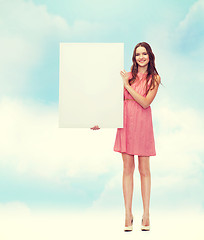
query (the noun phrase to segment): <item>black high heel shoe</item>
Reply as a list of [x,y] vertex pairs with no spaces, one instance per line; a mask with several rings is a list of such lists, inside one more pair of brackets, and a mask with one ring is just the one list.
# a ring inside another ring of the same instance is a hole
[[131,225],[126,227],[125,225],[124,230],[126,232],[129,232],[133,230],[133,217],[132,215]]

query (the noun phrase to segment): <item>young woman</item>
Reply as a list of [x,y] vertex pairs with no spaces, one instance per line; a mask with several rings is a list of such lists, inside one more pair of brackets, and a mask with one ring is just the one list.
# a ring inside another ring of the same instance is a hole
[[[141,230],[146,231],[150,230],[149,212],[151,179],[149,158],[156,155],[152,119],[151,109],[150,105],[154,99],[157,93],[159,85],[161,81],[155,66],[155,57],[149,44],[145,42],[141,42],[136,45],[133,52],[131,72],[121,71],[120,74],[123,80],[124,88],[124,105],[123,128],[118,128],[117,131],[114,147],[114,151],[122,153],[123,165],[123,191],[125,207],[125,226],[124,231],[133,231],[133,225],[132,203],[133,191],[133,178],[135,166],[134,155],[138,155],[138,165],[141,182],[141,191],[143,203],[143,212]],[[90,129],[96,130],[100,129],[97,125]]]

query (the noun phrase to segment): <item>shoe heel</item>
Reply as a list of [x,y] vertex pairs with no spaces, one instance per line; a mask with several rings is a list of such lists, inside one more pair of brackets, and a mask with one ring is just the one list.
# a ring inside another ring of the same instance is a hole
[[131,232],[133,229],[133,219],[132,217],[131,224],[132,225],[125,227],[124,226],[124,231],[127,232]]
[[150,226],[147,226],[143,225],[143,220],[142,218],[141,227],[141,231],[150,231]]

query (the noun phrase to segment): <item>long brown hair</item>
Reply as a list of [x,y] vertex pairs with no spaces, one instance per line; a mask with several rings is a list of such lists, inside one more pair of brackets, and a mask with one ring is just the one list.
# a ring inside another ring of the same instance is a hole
[[[142,47],[143,47],[146,49],[147,53],[149,56],[149,61],[147,70],[146,85],[146,95],[150,89],[153,90],[155,86],[155,82],[158,84],[156,77],[158,74],[158,73],[155,66],[155,57],[149,44],[145,42],[141,42],[137,44],[134,49],[132,59],[133,64],[131,67],[132,78],[128,80],[132,84],[135,80],[136,82],[136,78],[138,71],[138,65],[136,61],[136,49],[141,46]],[[151,77],[151,82],[149,88],[148,87],[148,82]]]

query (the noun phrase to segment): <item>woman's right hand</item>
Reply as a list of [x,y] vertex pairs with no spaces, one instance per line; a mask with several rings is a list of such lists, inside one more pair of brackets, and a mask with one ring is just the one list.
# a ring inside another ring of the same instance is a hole
[[123,80],[124,87],[127,88],[125,87],[130,85],[129,82],[129,73],[124,70],[120,72],[120,74]]
[[89,129],[95,130],[99,130],[100,129],[98,125],[96,125],[93,127]]

